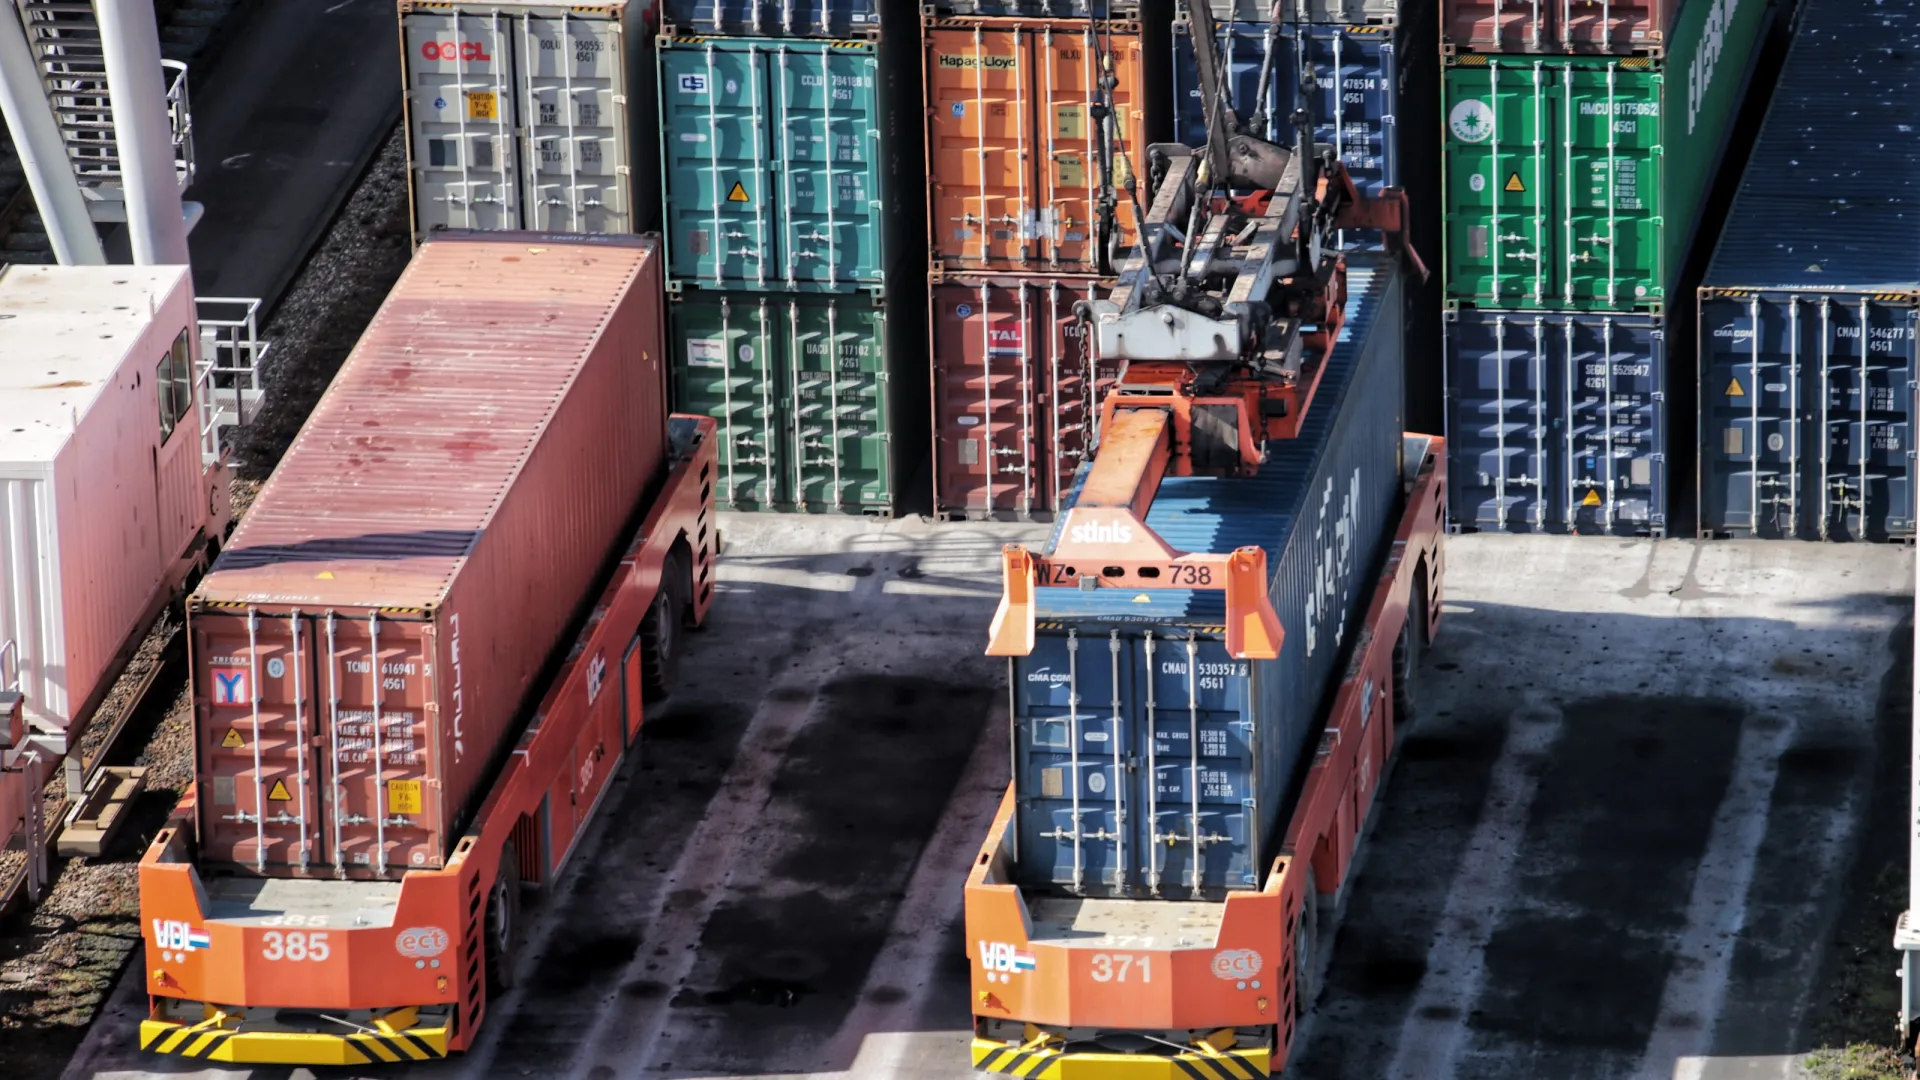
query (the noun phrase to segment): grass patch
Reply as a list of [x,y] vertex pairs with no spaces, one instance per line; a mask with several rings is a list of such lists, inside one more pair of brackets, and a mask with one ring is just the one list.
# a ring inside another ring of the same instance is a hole
[[1908,1075],[1902,1066],[1899,1054],[1884,1046],[1861,1043],[1835,1049],[1822,1049],[1808,1055],[1804,1063],[1809,1074],[1816,1080],[1906,1080]]

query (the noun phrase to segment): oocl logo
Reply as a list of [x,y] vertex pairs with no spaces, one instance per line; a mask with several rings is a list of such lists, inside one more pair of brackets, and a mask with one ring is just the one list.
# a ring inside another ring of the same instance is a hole
[[396,938],[396,949],[403,957],[423,959],[437,956],[445,952],[450,945],[450,935],[444,929],[436,927],[416,927],[403,930]]
[[492,57],[486,50],[483,42],[468,41],[464,42],[443,42],[430,40],[422,44],[421,53],[425,59],[435,61],[448,61],[491,62]]
[[1217,952],[1211,962],[1212,973],[1221,980],[1238,982],[1257,979],[1264,967],[1262,955],[1251,949],[1230,949]]

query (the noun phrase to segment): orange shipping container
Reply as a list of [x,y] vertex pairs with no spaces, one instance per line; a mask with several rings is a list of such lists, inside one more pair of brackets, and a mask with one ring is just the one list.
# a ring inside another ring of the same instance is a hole
[[517,731],[529,696],[587,603],[667,457],[661,262],[654,238],[489,233],[430,240],[421,247],[189,605],[202,858],[272,874],[396,876],[409,869],[441,867]]
[[[935,278],[954,273],[1105,274],[1134,241],[1137,211],[1124,190],[1127,176],[1144,174],[1146,81],[1140,24],[1066,19],[927,18],[922,37],[927,104],[930,259]],[[1110,55],[1113,79],[1111,116],[1103,116],[1099,78]],[[1110,185],[1102,185],[1103,161],[1109,171]]]

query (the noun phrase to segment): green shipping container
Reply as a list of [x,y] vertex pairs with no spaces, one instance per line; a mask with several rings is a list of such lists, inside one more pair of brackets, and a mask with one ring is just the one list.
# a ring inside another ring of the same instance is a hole
[[918,241],[917,198],[919,187],[902,185],[903,162],[918,162],[917,125],[898,123],[892,114],[901,101],[918,101],[917,81],[901,82],[918,71],[892,41],[661,37],[659,43],[662,159],[670,287],[837,292],[882,288],[906,253],[908,236]]
[[1660,313],[1673,293],[1773,11],[1767,0],[1688,0],[1678,15],[1665,59],[1460,55],[1448,57],[1444,81],[1445,293],[1451,306]]
[[675,409],[713,416],[719,423],[721,476],[715,498],[731,509],[893,514],[902,480],[894,435],[900,410],[899,387],[887,367],[890,321],[886,306],[863,294],[840,296],[796,293],[687,291],[670,298],[671,354]]

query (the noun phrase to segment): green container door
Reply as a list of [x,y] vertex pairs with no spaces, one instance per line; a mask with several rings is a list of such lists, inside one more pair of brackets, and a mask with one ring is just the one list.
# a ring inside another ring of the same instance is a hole
[[716,417],[721,430],[719,498],[730,508],[893,513],[897,491],[890,378],[884,367],[888,321],[884,306],[865,296],[798,294],[685,292],[671,300],[675,408]]
[[1658,308],[1664,302],[1667,279],[1660,232],[1660,76],[1644,63],[1471,56],[1446,71],[1446,261],[1448,298],[1477,306],[1611,311]]
[[681,284],[701,287],[838,291],[883,285],[885,279],[887,218],[883,193],[884,155],[875,45],[867,42],[731,39],[663,39],[660,54],[669,274]]

